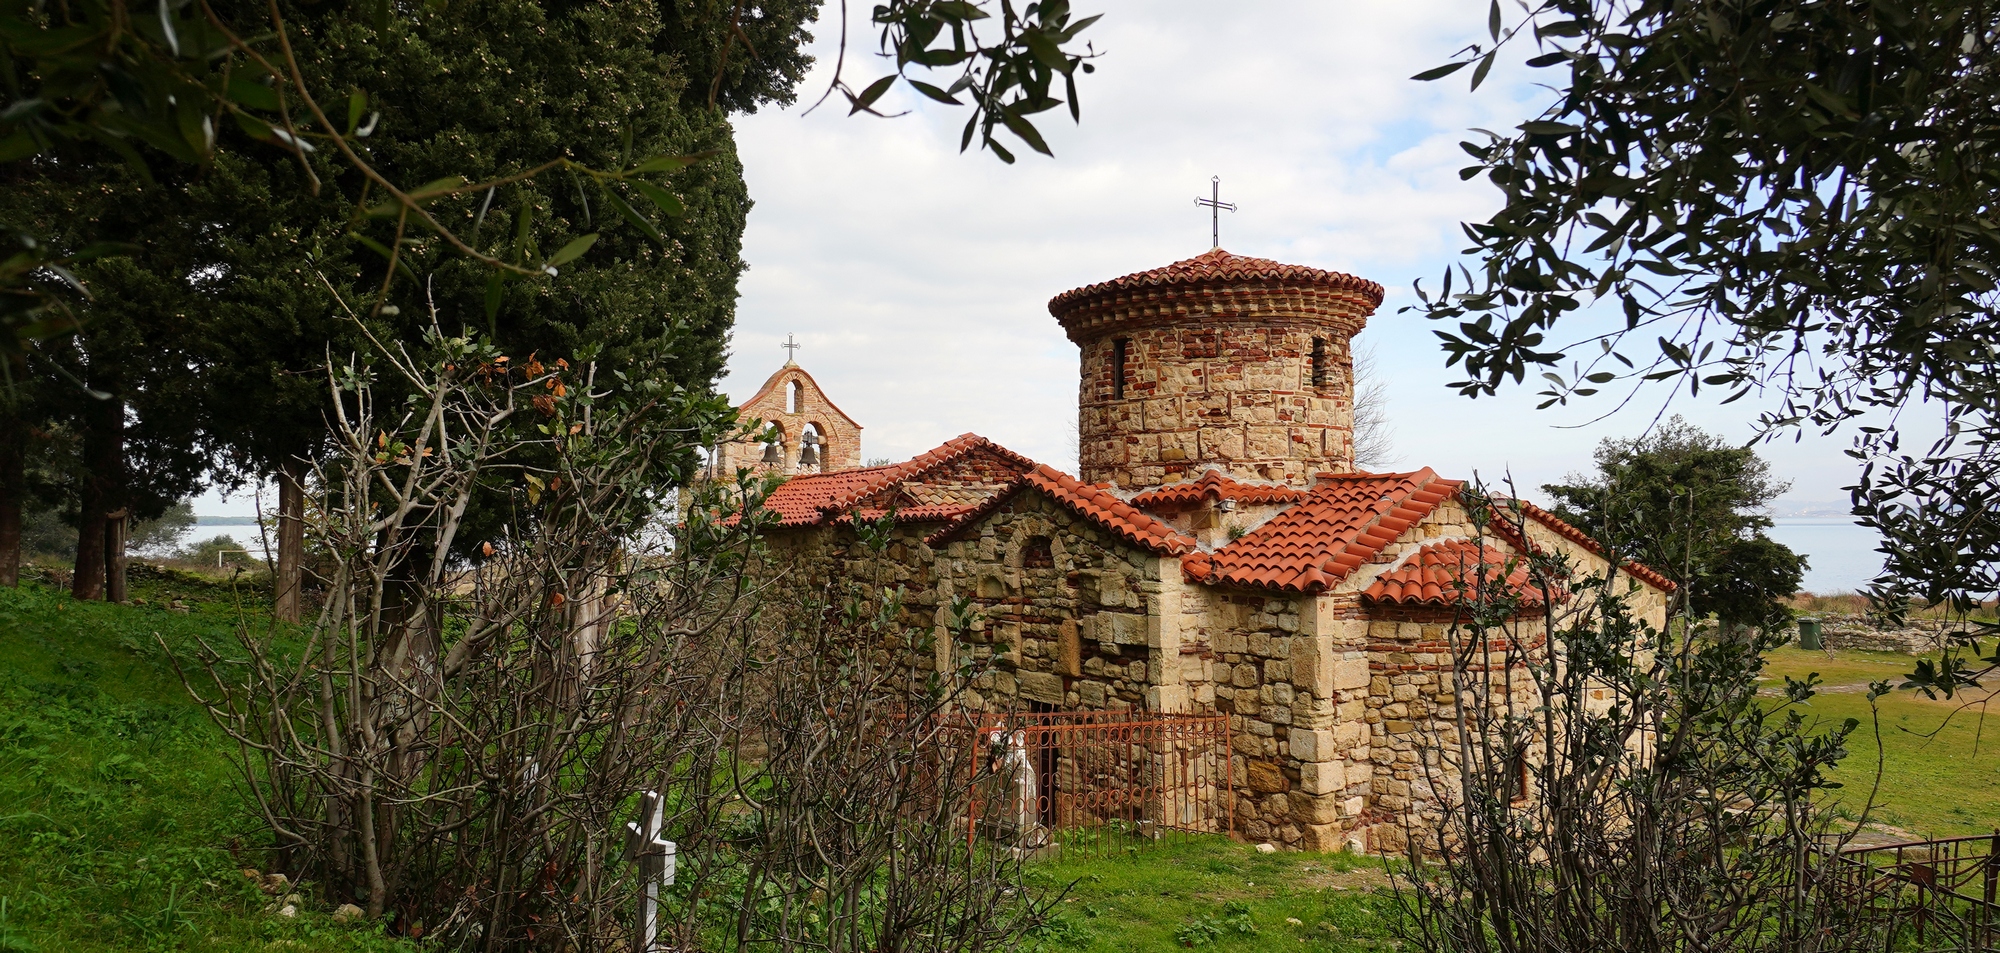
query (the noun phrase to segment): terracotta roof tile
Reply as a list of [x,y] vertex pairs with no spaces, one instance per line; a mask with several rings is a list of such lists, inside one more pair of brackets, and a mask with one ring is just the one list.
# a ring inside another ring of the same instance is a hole
[[916,480],[951,463],[982,450],[996,454],[1013,467],[1023,472],[1038,466],[1034,462],[983,437],[968,433],[959,436],[934,449],[902,463],[827,473],[794,476],[774,490],[765,500],[765,507],[779,514],[781,527],[805,526],[831,521],[870,497],[905,481]]
[[[983,505],[986,500],[971,503],[921,505],[896,508],[894,512],[897,521],[909,523],[940,522],[953,520]],[[829,519],[830,523],[848,523],[857,517],[863,522],[879,520],[890,511],[885,508],[871,507],[856,509]]]
[[1539,587],[1531,585],[1529,567],[1521,556],[1469,540],[1457,539],[1428,544],[1410,555],[1398,566],[1382,574],[1361,594],[1367,601],[1405,606],[1453,606],[1469,600],[1477,591],[1481,574],[1488,584],[1504,581],[1504,585],[1518,595],[1523,606],[1540,605],[1545,601]]
[[764,507],[780,516],[780,526],[802,526],[821,522],[825,508],[839,509],[839,502],[855,496],[858,488],[869,485],[884,473],[898,469],[902,464],[837,471],[833,473],[794,476],[772,491],[764,500]]
[[1305,498],[1250,533],[1210,553],[1182,560],[1184,575],[1196,582],[1317,593],[1337,583],[1369,560],[1463,484],[1459,481],[1443,480],[1428,468],[1410,473],[1380,474],[1323,474]]
[[1237,480],[1211,468],[1198,479],[1146,489],[1130,499],[1131,504],[1144,508],[1184,507],[1210,500],[1226,499],[1249,504],[1293,503],[1306,498],[1308,491],[1289,486],[1253,483]]
[[[1602,558],[1608,558],[1606,551],[1597,541],[1582,530],[1570,524],[1538,506],[1525,500],[1517,500],[1524,515],[1533,519],[1553,532]],[[1641,563],[1627,560],[1620,567],[1631,575],[1666,592],[1674,592],[1678,587],[1673,581],[1657,571]],[[1510,528],[1505,520],[1496,521],[1504,532]],[[1527,541],[1514,540],[1518,545]]]
[[926,540],[934,546],[947,542],[989,514],[1018,492],[1029,487],[1039,490],[1066,508],[1126,540],[1156,553],[1166,555],[1194,553],[1196,546],[1195,540],[1126,502],[1101,486],[1083,483],[1046,465],[1038,465],[1023,475],[1013,488],[968,511]]
[[1384,293],[1383,285],[1345,273],[1232,254],[1218,248],[1197,256],[1164,266],[1067,291],[1051,299],[1048,305],[1050,312],[1059,318],[1076,306],[1100,295],[1164,286],[1195,286],[1212,283],[1236,283],[1246,281],[1270,281],[1316,285],[1360,293],[1372,306],[1380,306]]

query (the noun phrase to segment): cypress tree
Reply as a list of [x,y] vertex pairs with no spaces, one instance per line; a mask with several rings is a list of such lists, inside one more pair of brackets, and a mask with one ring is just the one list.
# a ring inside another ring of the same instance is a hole
[[[728,121],[729,114],[789,101],[810,60],[801,50],[816,4],[787,0],[746,8],[730,41],[732,6],[668,0],[617,4],[478,0],[417,5],[378,21],[369,5],[282,4],[308,87],[332,116],[357,103],[368,136],[351,140],[373,167],[406,190],[454,175],[478,181],[518,174],[560,156],[596,169],[622,169],[652,156],[706,154],[702,160],[634,187],[557,171],[481,193],[439,199],[428,206],[440,222],[487,253],[532,267],[577,236],[600,236],[584,254],[546,278],[501,280],[433,235],[406,229],[399,268],[376,308],[388,262],[375,250],[395,243],[394,222],[357,215],[358,204],[382,195],[324,142],[305,162],[226,127],[213,163],[148,186],[122,165],[42,162],[13,169],[26,198],[1,200],[8,223],[78,245],[107,233],[52,229],[38,215],[85,191],[152,212],[117,229],[141,250],[130,259],[92,266],[92,316],[117,314],[120,331],[86,331],[83,338],[161,342],[143,353],[146,394],[177,394],[177,405],[129,411],[135,426],[181,435],[189,451],[219,453],[213,476],[225,482],[279,475],[281,514],[298,515],[300,460],[316,452],[325,432],[325,361],[361,348],[363,321],[380,341],[412,340],[434,320],[446,331],[486,333],[510,351],[556,357],[597,349],[606,365],[689,389],[708,390],[721,370],[740,275],[742,231],[750,204]],[[122,474],[107,455],[91,468],[93,507],[115,513],[134,479],[172,490],[169,474]],[[299,523],[280,519],[280,614],[295,614]],[[264,7],[221,7],[225,16],[252,23]],[[39,386],[75,386],[52,377],[52,365]]]

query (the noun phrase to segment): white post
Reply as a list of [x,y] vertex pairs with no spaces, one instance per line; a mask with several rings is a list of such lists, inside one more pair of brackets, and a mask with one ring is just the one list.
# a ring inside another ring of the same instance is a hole
[[647,791],[642,793],[641,822],[628,822],[625,841],[625,860],[637,864],[643,889],[637,926],[642,940],[634,953],[653,953],[657,950],[659,890],[662,885],[671,886],[675,878],[677,845],[660,837],[663,820],[663,799],[655,792]]

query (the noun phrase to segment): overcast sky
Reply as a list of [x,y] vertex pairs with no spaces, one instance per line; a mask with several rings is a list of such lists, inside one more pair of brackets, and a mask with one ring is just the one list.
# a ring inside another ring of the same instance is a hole
[[[1401,0],[1397,2],[1192,2],[1077,0],[1079,14],[1106,14],[1088,33],[1103,55],[1081,83],[1082,125],[1050,113],[1043,123],[1054,159],[1021,150],[1017,165],[956,149],[965,113],[897,92],[883,105],[912,113],[899,119],[849,118],[836,102],[804,115],[827,81],[839,8],[828,7],[818,28],[820,63],[795,106],[739,119],[738,139],[753,200],[738,318],[725,390],[740,402],[783,363],[786,333],[803,342],[798,360],[864,428],[864,456],[904,459],[965,431],[980,433],[1039,460],[1073,471],[1077,354],[1045,307],[1061,291],[1194,256],[1209,248],[1209,213],[1193,204],[1215,174],[1239,212],[1222,214],[1222,247],[1232,252],[1354,273],[1385,284],[1389,296],[1357,343],[1374,350],[1388,387],[1398,469],[1430,466],[1451,477],[1512,475],[1527,488],[1587,467],[1598,439],[1643,430],[1668,394],[1655,394],[1594,425],[1609,404],[1536,412],[1533,386],[1476,402],[1455,395],[1428,321],[1396,310],[1412,303],[1411,280],[1422,276],[1430,288],[1465,243],[1457,223],[1489,214],[1498,194],[1482,180],[1460,181],[1468,128],[1511,128],[1550,97],[1524,70],[1499,70],[1477,94],[1468,93],[1462,75],[1430,84],[1407,79],[1485,33],[1485,0]],[[1841,501],[1854,469],[1840,436],[1767,447],[1794,501]],[[1751,410],[1678,400],[1674,409],[1732,438],[1749,439]],[[849,81],[858,88],[884,72],[861,28],[850,30]]]
[[[1464,244],[1458,222],[1485,217],[1498,202],[1490,184],[1459,180],[1468,128],[1512,128],[1550,98],[1523,69],[1502,66],[1477,94],[1468,93],[1462,75],[1428,84],[1408,80],[1484,34],[1485,0],[1342,2],[1076,0],[1080,14],[1105,14],[1087,34],[1103,54],[1081,82],[1082,125],[1052,112],[1041,123],[1056,157],[1021,150],[1017,165],[956,149],[965,113],[895,91],[882,105],[902,118],[849,117],[837,102],[805,114],[829,78],[839,7],[828,7],[817,29],[819,62],[794,107],[740,118],[737,137],[754,205],[745,241],[746,272],[724,391],[741,402],[784,362],[787,333],[804,343],[797,359],[864,428],[864,457],[905,459],[962,432],[976,432],[1073,473],[1077,354],[1045,307],[1061,291],[1190,257],[1208,249],[1209,213],[1193,204],[1215,174],[1239,212],[1223,214],[1222,246],[1232,252],[1353,273],[1385,284],[1389,296],[1357,343],[1374,352],[1388,391],[1396,468],[1432,467],[1448,477],[1512,475],[1525,490],[1585,468],[1599,439],[1644,430],[1668,395],[1653,393],[1597,424],[1608,403],[1535,411],[1534,386],[1475,401],[1456,396],[1427,320],[1397,310],[1412,303],[1412,279],[1431,285]],[[1795,484],[1787,503],[1840,503],[1855,472],[1844,435],[1765,446],[1780,475]],[[1680,398],[1673,407],[1708,428],[1747,441],[1753,406],[1717,407]],[[884,72],[860,26],[851,31],[850,80],[857,88]],[[210,493],[196,508],[205,513],[249,511],[246,496],[223,503]]]

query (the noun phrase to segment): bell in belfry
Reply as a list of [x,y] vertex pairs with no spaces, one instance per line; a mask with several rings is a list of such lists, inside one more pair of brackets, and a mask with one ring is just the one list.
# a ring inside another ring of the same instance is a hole
[[780,466],[783,462],[782,451],[776,442],[767,443],[761,461],[765,466]]
[[799,459],[799,465],[803,467],[808,466],[817,467],[819,463],[819,453],[818,449],[819,439],[815,433],[809,431],[802,436],[802,447]]

